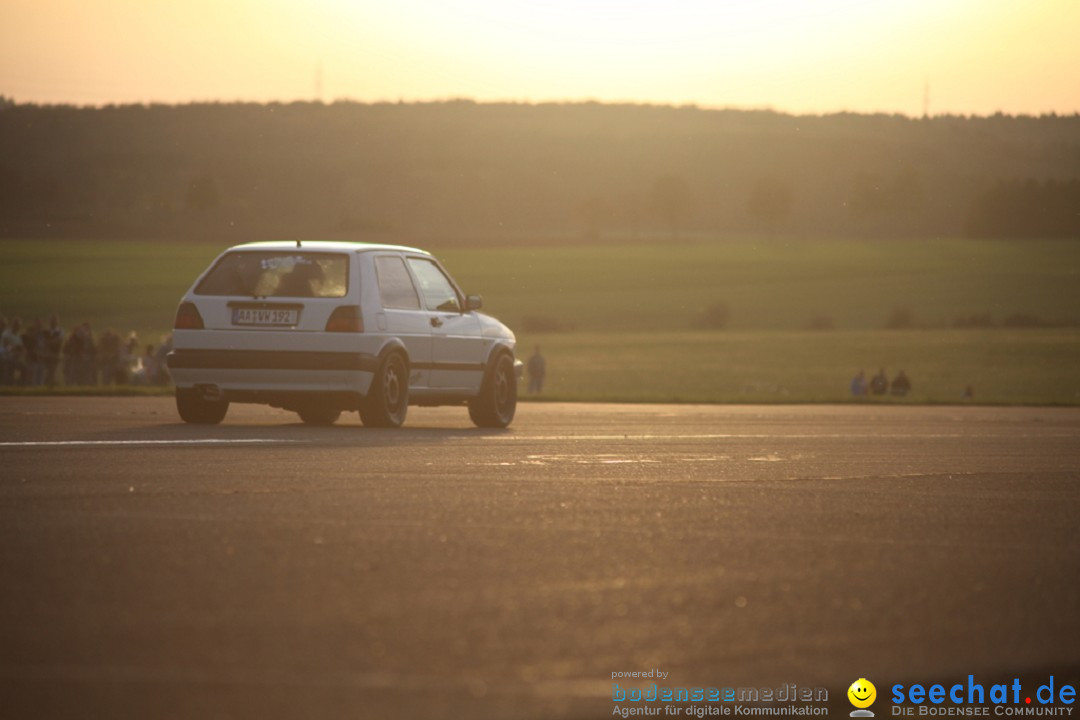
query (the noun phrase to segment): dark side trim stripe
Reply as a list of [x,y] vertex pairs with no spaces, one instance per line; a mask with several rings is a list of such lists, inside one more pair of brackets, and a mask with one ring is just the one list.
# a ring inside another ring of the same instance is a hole
[[481,371],[485,368],[482,363],[434,363],[414,363],[410,364],[410,369],[425,370],[439,370],[462,371]]
[[233,369],[256,370],[328,370],[332,371],[355,370],[374,372],[377,367],[378,359],[368,354],[341,352],[287,351],[220,350],[183,349],[170,352],[167,357],[169,369]]
[[[378,366],[378,358],[367,354],[342,352],[287,351],[218,350],[183,349],[170,352],[167,357],[168,367],[172,369],[231,369],[254,370],[324,370],[339,371],[346,370],[375,372]],[[410,368],[417,370],[483,371],[483,363],[412,363]]]

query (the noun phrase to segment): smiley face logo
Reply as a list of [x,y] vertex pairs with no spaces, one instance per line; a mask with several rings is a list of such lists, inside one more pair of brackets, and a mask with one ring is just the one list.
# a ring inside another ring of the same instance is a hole
[[867,708],[873,704],[876,698],[876,688],[871,682],[864,678],[860,678],[849,686],[847,693],[848,699],[855,708],[863,709]]

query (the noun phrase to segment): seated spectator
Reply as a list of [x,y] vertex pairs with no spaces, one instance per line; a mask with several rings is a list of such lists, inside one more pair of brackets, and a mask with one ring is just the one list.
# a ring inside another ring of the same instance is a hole
[[82,325],[74,326],[72,331],[62,345],[63,371],[64,383],[69,386],[78,385],[81,379],[81,366],[85,333],[85,329]]
[[23,344],[21,319],[17,317],[12,320],[10,325],[3,331],[0,343],[5,349],[7,367],[6,384],[27,384],[28,378],[28,372],[25,357],[25,349]]
[[27,380],[24,384],[35,386],[42,386],[45,381],[46,369],[47,339],[41,318],[36,318],[33,323],[28,326],[22,337],[24,350],[26,354]]
[[98,385],[99,370],[97,362],[97,350],[90,321],[84,321],[81,326],[83,330],[83,338],[82,351],[79,360],[79,377],[78,384],[86,386],[94,386]]
[[133,330],[125,344],[121,343],[119,347],[119,353],[117,358],[115,374],[115,380],[117,385],[125,385],[131,382],[133,378],[133,374],[140,360],[138,353],[138,339],[136,334]]
[[99,339],[99,362],[101,370],[102,384],[111,385],[118,382],[118,377],[123,377],[123,371],[118,367],[121,339],[114,329],[108,328],[101,335]]
[[3,339],[7,329],[7,321],[5,317],[0,314],[0,385],[10,385],[10,366],[8,349]]
[[866,396],[868,392],[868,388],[864,369],[860,370],[856,376],[852,380],[850,386],[851,396],[858,397]]
[[159,385],[168,385],[171,379],[168,369],[167,362],[167,357],[172,348],[173,341],[171,333],[162,336],[156,355],[157,365],[157,376],[153,379],[153,383]]
[[882,368],[871,380],[869,386],[871,394],[876,395],[883,395],[887,392],[889,385],[884,369]]
[[56,373],[60,360],[64,337],[63,331],[60,327],[57,315],[53,314],[50,318],[48,328],[43,331],[44,345],[43,357],[45,368],[45,375],[44,380],[45,384],[51,387],[56,384]]
[[154,384],[158,373],[157,363],[158,363],[153,345],[147,345],[143,354],[137,362],[132,376],[134,385],[147,385]]
[[910,381],[902,369],[893,380],[891,386],[891,394],[895,396],[906,396],[910,391],[912,386]]

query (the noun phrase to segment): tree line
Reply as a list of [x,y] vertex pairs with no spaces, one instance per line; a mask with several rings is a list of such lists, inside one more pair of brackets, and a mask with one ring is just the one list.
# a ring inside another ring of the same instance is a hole
[[1080,116],[909,117],[847,114],[797,116],[771,112],[589,103],[527,104],[469,102],[134,105],[91,108],[28,105],[0,101],[0,236],[117,236],[234,239],[290,237],[513,240],[535,237],[675,237],[734,232],[793,235],[1080,237]]

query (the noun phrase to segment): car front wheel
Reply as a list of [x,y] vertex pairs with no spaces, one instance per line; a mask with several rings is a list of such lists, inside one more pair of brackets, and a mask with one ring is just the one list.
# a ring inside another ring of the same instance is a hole
[[512,357],[506,353],[501,353],[489,368],[485,376],[479,395],[469,402],[469,414],[475,426],[488,428],[506,428],[511,422],[515,414],[517,399],[517,384]]
[[408,407],[408,389],[409,377],[406,362],[400,353],[395,352],[385,356],[376,371],[366,398],[361,405],[360,412],[361,420],[365,426],[399,428],[404,422]]
[[194,388],[176,388],[176,406],[181,419],[187,423],[212,425],[220,423],[224,418],[228,410],[229,403],[223,400],[213,401],[205,399]]

